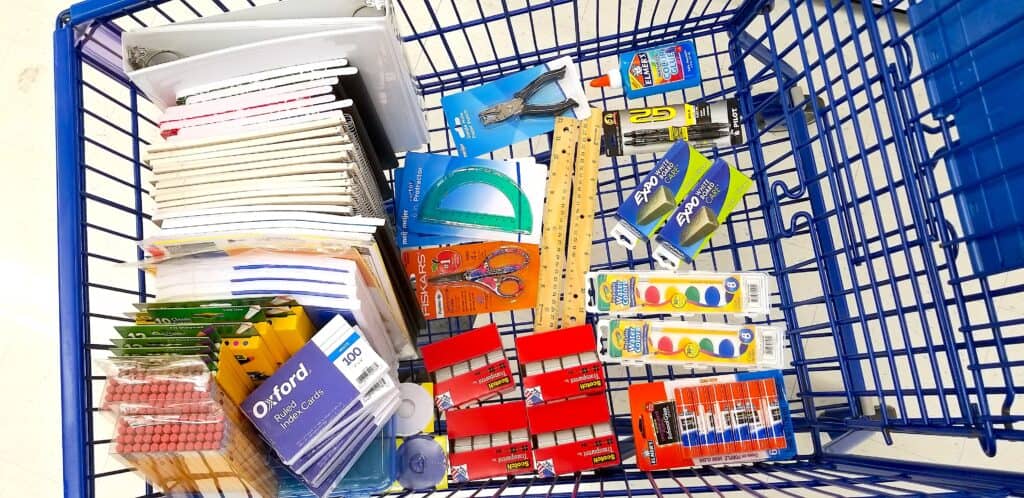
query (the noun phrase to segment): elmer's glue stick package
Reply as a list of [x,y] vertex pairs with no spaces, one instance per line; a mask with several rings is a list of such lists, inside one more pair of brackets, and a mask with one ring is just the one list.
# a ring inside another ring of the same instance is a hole
[[797,452],[781,371],[766,371],[638,384],[629,387],[630,414],[637,451],[637,467],[643,471],[768,460],[783,460],[792,458]]

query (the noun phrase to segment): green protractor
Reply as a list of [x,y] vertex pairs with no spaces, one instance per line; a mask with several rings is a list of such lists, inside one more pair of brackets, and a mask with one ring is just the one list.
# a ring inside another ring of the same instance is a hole
[[[515,181],[499,171],[480,167],[468,167],[455,170],[443,177],[428,190],[421,205],[419,216],[422,221],[515,233],[531,233],[533,226],[533,217],[529,200]],[[448,209],[441,207],[442,201],[458,188],[469,184],[481,184],[490,186],[502,194],[512,206],[513,216]]]

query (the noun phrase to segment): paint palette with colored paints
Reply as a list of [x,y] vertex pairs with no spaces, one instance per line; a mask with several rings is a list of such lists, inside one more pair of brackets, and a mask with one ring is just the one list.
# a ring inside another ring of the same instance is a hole
[[619,315],[668,314],[726,313],[746,315],[758,315],[767,314],[770,308],[767,296],[768,275],[764,273],[723,273],[701,272],[678,273],[661,271],[602,271],[589,273],[587,277],[587,312]]
[[641,319],[600,320],[597,328],[601,359],[607,362],[626,364],[652,364],[681,365],[693,368],[731,367],[746,369],[777,369],[783,367],[783,330],[773,327],[751,324],[740,325],[716,323],[648,320]]

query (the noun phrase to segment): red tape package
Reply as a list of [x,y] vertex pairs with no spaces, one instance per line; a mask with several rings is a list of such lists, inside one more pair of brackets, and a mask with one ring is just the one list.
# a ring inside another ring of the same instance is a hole
[[422,346],[421,351],[425,369],[435,377],[435,404],[440,411],[463,406],[469,403],[486,399],[515,388],[515,384],[509,364],[504,355],[501,339],[495,324],[490,325],[465,332],[449,339]]
[[565,329],[516,338],[516,350],[523,377],[524,396],[528,407],[550,401],[585,395],[603,393],[606,386],[602,364],[596,353],[596,341],[593,330],[590,325],[582,325]]
[[548,403],[527,408],[530,432],[536,439],[534,454],[538,475],[542,478],[619,465],[621,461],[616,438],[611,425],[610,413],[605,395],[594,395],[584,397]]
[[451,445],[449,458],[451,480],[456,483],[501,476],[532,473],[534,469],[531,440],[529,436],[526,407],[522,400],[473,408],[447,411],[447,422],[448,438]]

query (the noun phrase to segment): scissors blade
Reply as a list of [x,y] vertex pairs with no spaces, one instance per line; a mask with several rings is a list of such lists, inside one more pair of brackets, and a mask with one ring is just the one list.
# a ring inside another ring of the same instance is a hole
[[468,280],[465,273],[456,273],[452,274],[441,275],[437,276],[428,278],[428,283],[446,283],[463,281]]

